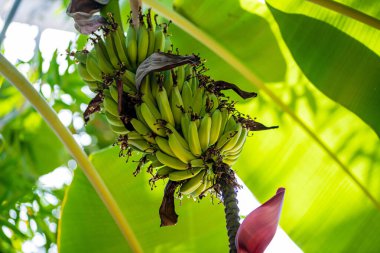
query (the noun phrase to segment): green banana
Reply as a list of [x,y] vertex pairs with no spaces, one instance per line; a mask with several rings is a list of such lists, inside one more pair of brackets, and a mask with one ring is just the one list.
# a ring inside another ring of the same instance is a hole
[[178,85],[177,85],[173,87],[171,97],[171,108],[176,126],[180,126],[181,124],[181,119],[183,114],[182,111],[183,106],[182,97],[180,93]]
[[194,120],[189,122],[188,133],[188,139],[187,139],[189,144],[190,150],[194,155],[198,157],[202,154],[202,150],[200,142],[198,133],[198,129]]
[[157,24],[156,27],[154,34],[154,42],[155,40],[154,48],[154,52],[164,52],[165,46],[165,36],[162,29],[160,25]]
[[118,102],[118,92],[117,88],[113,85],[110,85],[109,87],[109,91],[112,98],[115,102]]
[[210,136],[209,145],[211,145],[215,144],[219,137],[222,123],[222,114],[220,110],[215,110],[212,114],[211,121],[212,121],[211,125],[212,131],[210,132]]
[[122,73],[120,77],[123,83],[127,84],[128,86],[129,87],[134,90],[136,89],[135,84],[135,73],[132,72],[126,69]]
[[188,179],[193,177],[200,173],[203,169],[204,168],[194,168],[196,169],[190,168],[192,169],[189,169],[181,171],[173,171],[170,173],[169,174],[169,180],[174,181],[180,181]]
[[193,99],[191,106],[194,114],[199,115],[200,115],[201,110],[203,106],[203,103],[204,87],[200,87],[196,89],[194,94]]
[[180,133],[176,130],[174,126],[170,124],[166,124],[165,126],[169,131],[171,135],[173,133],[181,144],[181,145],[187,149],[189,149],[188,146],[187,142]]
[[155,177],[158,178],[166,178],[171,172],[176,171],[171,168],[167,166],[162,166],[164,167],[159,168],[156,173]]
[[128,131],[124,126],[119,126],[111,124],[110,125],[110,126],[113,132],[114,132],[120,135],[125,135],[129,133],[129,129]]
[[202,119],[198,130],[199,140],[202,151],[204,152],[208,149],[210,141],[211,124],[212,122],[211,118],[209,114],[206,114]]
[[141,106],[141,113],[144,120],[151,130],[158,135],[164,137],[166,136],[166,133],[164,128],[160,126],[160,125],[157,120],[159,120],[158,119],[154,117],[147,104],[146,103],[142,103]]
[[192,106],[193,98],[193,94],[191,88],[189,84],[189,82],[185,81],[183,85],[182,92],[182,99],[185,111],[187,112],[189,111],[191,106]]
[[241,124],[242,123],[237,123],[235,129],[237,132],[223,147],[221,151],[224,152],[231,150],[236,144],[238,141],[242,132],[243,128]]
[[178,66],[177,68],[176,75],[176,81],[180,92],[182,92],[183,83],[185,82],[185,67],[183,64],[182,66]]
[[[73,54],[74,57],[79,63],[86,64],[87,56],[89,52],[86,50],[79,50],[74,53]],[[72,55],[71,53],[70,55]]]
[[220,138],[221,136],[225,131],[225,126],[229,118],[229,114],[227,109],[225,108],[221,108],[220,111],[222,115],[222,119],[219,135]]
[[130,121],[130,122],[135,130],[140,134],[143,138],[151,143],[155,143],[155,141],[152,133],[148,127],[141,121],[135,118],[132,118]]
[[168,140],[162,137],[158,136],[156,136],[155,139],[156,143],[160,149],[160,150],[173,157],[175,157],[176,156],[171,149],[169,145]]
[[[121,55],[125,52],[121,51],[117,51],[114,41],[113,36],[111,33],[109,33],[104,36],[105,38],[105,43],[107,52],[111,63],[114,69],[120,69],[119,56],[120,55]],[[111,32],[115,34],[117,32]]]
[[127,49],[125,43],[125,39],[124,35],[122,31],[119,31],[119,27],[121,26],[118,26],[118,29],[114,31],[111,32],[111,36],[114,47],[116,50],[118,59],[121,64],[127,67],[127,69],[131,69],[131,67],[129,63],[127,53]]
[[127,33],[126,43],[127,53],[128,59],[130,64],[132,68],[132,70],[135,70],[137,65],[137,33],[135,27],[134,27],[132,22],[130,22]]
[[187,163],[193,160],[197,158],[189,151],[190,150],[186,142],[186,146],[182,145],[178,138],[176,137],[178,136],[173,133],[172,133],[168,135],[168,142],[170,147],[172,151],[178,159],[185,163]]
[[235,117],[233,115],[227,120],[226,125],[224,131],[227,132],[231,130],[233,130],[236,128],[236,124]]
[[135,150],[136,149],[141,152],[148,153],[154,153],[155,151],[155,150],[150,143],[145,140],[137,139],[130,139],[132,140],[128,140],[128,145],[132,146]]
[[86,64],[81,63],[80,62],[77,66],[78,73],[84,81],[88,82],[88,81],[92,82],[97,80],[96,79],[92,77],[89,73],[87,69]]
[[164,120],[170,124],[174,126],[175,126],[175,123],[173,114],[171,110],[170,104],[168,98],[168,96],[164,87],[160,87],[160,89],[158,92],[156,99],[163,121]]
[[181,117],[181,127],[182,133],[184,137],[187,141],[189,140],[188,137],[189,128],[190,120],[190,115],[186,114],[188,113],[183,113]]
[[247,128],[245,127],[243,127],[239,138],[236,143],[228,152],[233,154],[237,153],[241,151],[243,147],[249,132]]
[[193,192],[199,187],[201,186],[204,181],[205,171],[202,171],[194,177],[190,179],[186,182],[180,187],[180,192],[183,194],[187,195]]
[[190,167],[193,168],[199,167],[203,168],[205,167],[205,163],[203,159],[199,158],[192,160],[189,162]]
[[122,122],[120,118],[114,115],[113,115],[107,111],[105,111],[106,119],[110,125],[121,127],[124,127],[124,123]]
[[223,134],[218,140],[216,144],[216,149],[221,150],[225,144],[229,142],[229,141],[239,132],[235,130],[231,130],[224,133]]
[[149,43],[147,53],[147,57],[151,55],[154,52],[155,48],[155,32],[152,27],[148,27],[148,31]]
[[156,154],[157,159],[163,164],[171,168],[178,170],[185,170],[189,168],[188,164],[184,163],[178,159],[174,157],[167,155],[164,153],[160,151],[157,151]]
[[127,138],[129,141],[129,139],[133,140],[131,139],[144,139],[143,136],[136,131],[134,130],[135,131],[131,131],[127,134]]
[[149,43],[149,33],[144,23],[142,21],[138,29],[137,44],[138,53],[137,54],[137,63],[138,65],[143,61],[146,59],[148,51]]
[[115,70],[111,63],[110,62],[109,57],[107,51],[109,47],[105,45],[104,46],[104,42],[99,36],[99,39],[95,42],[94,43],[94,47],[95,53],[99,67],[102,71],[103,72],[107,74],[112,74]]
[[106,95],[104,98],[103,103],[105,110],[111,114],[117,117],[119,117],[118,106],[118,104],[113,100],[111,96]]
[[103,82],[103,74],[101,69],[99,68],[97,59],[96,58],[93,53],[95,52],[91,51],[88,55],[86,61],[86,68],[88,72],[93,78],[94,80],[98,81]]
[[165,87],[168,97],[170,97],[172,92],[172,87],[173,89],[174,82],[171,70],[169,70],[164,72],[164,79],[163,86]]

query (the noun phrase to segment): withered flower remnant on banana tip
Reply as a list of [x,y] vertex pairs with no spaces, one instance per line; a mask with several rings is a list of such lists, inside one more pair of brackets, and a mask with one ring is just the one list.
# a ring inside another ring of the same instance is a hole
[[104,5],[108,4],[109,0],[72,0],[69,5],[66,12],[69,16],[73,18],[75,22],[75,27],[80,33],[85,34],[90,34],[95,31],[101,26],[106,24],[106,20],[102,16],[98,15],[93,15],[98,12]]

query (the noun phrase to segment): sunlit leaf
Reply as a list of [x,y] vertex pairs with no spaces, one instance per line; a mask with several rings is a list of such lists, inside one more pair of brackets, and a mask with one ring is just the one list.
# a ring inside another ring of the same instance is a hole
[[374,129],[380,137],[380,89],[378,89],[380,77],[380,57],[364,45],[349,35],[329,24],[307,16],[298,14],[289,14],[273,8],[270,9],[279,25],[282,35],[294,58],[304,73],[312,83],[326,95],[355,113]]

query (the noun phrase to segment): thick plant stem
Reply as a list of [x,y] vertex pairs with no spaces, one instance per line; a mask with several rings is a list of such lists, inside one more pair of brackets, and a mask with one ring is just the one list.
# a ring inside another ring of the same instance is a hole
[[[138,241],[135,234],[113,196],[109,190],[105,183],[89,160],[83,149],[78,144],[71,133],[60,121],[56,113],[34,88],[30,82],[0,53],[0,73],[22,93],[37,110],[55,133],[57,135],[83,171],[101,199],[116,223],[127,242],[128,242],[132,252],[138,253],[143,252],[141,246]],[[60,232],[58,232],[58,237],[60,236]]]
[[225,209],[226,226],[228,234],[229,240],[230,253],[234,253],[237,252],[236,246],[235,243],[235,239],[237,231],[240,225],[239,209],[238,206],[237,194],[235,188],[232,184],[224,184],[221,186],[223,201]]
[[309,1],[316,4],[320,5],[326,8],[339,13],[343,15],[345,15],[365,24],[366,24],[380,30],[380,20],[377,19],[359,11],[348,6],[342,4],[335,1],[327,0],[307,0]]
[[140,0],[130,0],[130,6],[132,14],[132,22],[135,28],[136,26],[136,29],[139,25],[140,24],[139,19],[139,11],[142,7],[142,1]]

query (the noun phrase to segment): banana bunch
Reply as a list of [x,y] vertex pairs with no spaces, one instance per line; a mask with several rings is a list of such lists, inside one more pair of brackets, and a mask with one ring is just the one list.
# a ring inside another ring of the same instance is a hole
[[118,140],[121,150],[121,156],[137,151],[143,154],[136,171],[138,172],[143,164],[149,164],[148,171],[157,170],[151,182],[166,178],[180,184],[179,193],[194,197],[201,197],[213,191],[218,178],[215,168],[223,164],[231,166],[236,162],[242,150],[250,129],[247,119],[235,110],[233,104],[224,95],[215,89],[213,80],[202,74],[203,69],[188,64],[173,67],[168,70],[149,73],[143,80],[138,91],[135,85],[136,70],[141,63],[154,52],[171,52],[173,48],[167,30],[168,24],[157,24],[154,29],[149,11],[145,16],[140,14],[140,25],[136,29],[130,21],[126,36],[119,26],[111,20],[107,26],[102,28],[103,35],[94,35],[92,39],[94,46],[91,51],[83,50],[73,54],[78,62],[78,72],[92,91],[98,93],[104,114],[112,130],[119,136]]
[[78,51],[72,54],[78,62],[78,72],[81,77],[88,85],[91,91],[96,92],[104,89],[105,84],[108,84],[116,78],[122,79],[124,84],[134,90],[135,76],[136,70],[139,64],[154,52],[171,52],[172,45],[168,31],[168,24],[158,24],[155,18],[156,26],[153,27],[149,9],[145,16],[140,13],[140,23],[137,28],[133,25],[131,20],[130,20],[126,36],[120,26],[113,20],[112,16],[108,16],[108,25],[101,27],[100,34],[93,34],[90,40],[92,41],[93,47],[91,51],[85,50]]

